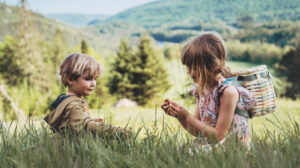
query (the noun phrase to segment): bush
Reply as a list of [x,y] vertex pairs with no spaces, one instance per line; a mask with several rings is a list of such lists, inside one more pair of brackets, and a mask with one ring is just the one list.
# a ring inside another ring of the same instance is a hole
[[229,52],[229,56],[231,60],[238,61],[243,61],[256,63],[261,64],[273,65],[276,63],[278,63],[283,53],[283,49],[273,44],[264,43],[260,42],[256,42],[242,43],[238,41],[228,41],[226,44],[228,48]]
[[294,49],[292,49],[283,56],[279,64],[279,69],[286,77],[288,83],[290,83],[286,90],[286,96],[293,98],[293,99],[300,98],[300,73],[299,69],[300,65],[300,42],[299,45]]

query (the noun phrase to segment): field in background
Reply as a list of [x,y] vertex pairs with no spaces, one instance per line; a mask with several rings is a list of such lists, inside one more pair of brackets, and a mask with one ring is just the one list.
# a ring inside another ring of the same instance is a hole
[[[130,139],[121,141],[116,139],[112,140],[103,138],[95,138],[90,134],[74,137],[63,137],[58,134],[52,134],[50,130],[40,125],[45,125],[45,122],[41,121],[41,117],[35,118],[32,125],[27,123],[26,127],[20,126],[17,133],[14,133],[15,123],[13,121],[10,131],[0,126],[0,167],[117,167],[212,167],[216,168],[221,167],[245,167],[299,167],[299,138],[300,102],[286,99],[278,99],[278,109],[276,113],[257,118],[251,119],[250,124],[252,132],[252,139],[251,150],[247,151],[244,147],[233,141],[228,140],[223,149],[220,148],[209,153],[201,152],[194,152],[195,148],[190,145],[194,138],[181,128],[176,119],[164,114],[158,103],[156,108],[145,107],[121,108],[106,107],[101,109],[90,109],[92,117],[101,117],[105,118],[106,122],[123,127],[127,126],[133,128],[134,132],[134,136]],[[184,104],[184,101],[180,98],[179,94],[188,90],[189,88],[184,68],[177,62],[173,62],[167,65],[171,74],[170,79],[172,81],[173,87],[164,96],[170,98]],[[232,62],[229,63],[233,70],[252,66],[251,64]],[[190,104],[186,104],[186,108],[193,114],[196,105]],[[180,148],[179,145],[185,145]]]
[[[160,106],[164,98],[168,98],[177,102],[184,106],[190,113],[194,114],[195,108],[195,103],[186,103],[180,96],[180,94],[189,92],[191,81],[187,76],[185,68],[181,65],[180,61],[175,60],[166,64],[166,68],[168,69],[170,75],[169,77],[172,88],[168,92],[163,95],[160,100],[156,101],[155,107],[129,107],[117,108],[106,106],[100,109],[90,109],[91,116],[94,118],[100,117],[105,119],[107,123],[111,123],[118,126],[122,126],[122,127],[127,125],[134,128],[146,127],[151,129],[156,123],[161,130],[163,123],[168,125],[172,130],[176,130],[176,132],[179,128],[181,132],[187,135],[187,133],[181,130],[181,126],[176,119],[165,114],[164,113]],[[282,125],[291,125],[293,120],[300,121],[300,100],[294,101],[287,99],[278,99],[277,102],[278,107],[276,113],[267,115],[262,117],[256,118],[249,120],[252,131],[260,135],[267,129],[271,131],[279,131]],[[241,62],[228,62],[227,66],[229,66],[232,71],[236,71],[256,66],[256,64],[253,64]],[[43,116],[32,118],[35,125],[39,127]],[[15,122],[12,122],[13,126],[11,127],[14,128]]]
[[[138,107],[134,108],[130,107],[126,108],[119,108],[107,107],[103,109],[97,110],[91,110],[92,117],[104,117],[107,121],[111,122],[116,125],[125,126],[129,122],[129,126],[133,126],[135,128],[144,125],[149,128],[152,127],[154,122],[157,121],[159,125],[163,126],[163,122],[167,124],[172,128],[176,130],[181,127],[177,120],[172,117],[165,115],[163,111],[160,107],[161,104],[156,104],[157,108],[146,108]],[[295,101],[288,99],[278,99],[277,102],[278,107],[276,113],[256,118],[249,120],[250,124],[251,130],[259,135],[263,134],[266,128],[267,129],[273,132],[274,131],[278,131],[282,126],[287,124],[291,126],[293,120],[300,121],[300,101]],[[186,84],[191,82],[187,76],[185,69],[180,62],[176,60],[166,65],[169,71],[170,75],[170,81],[173,86],[163,97],[176,101],[183,105],[187,108],[190,113],[194,114],[195,108],[195,104],[186,104],[180,96],[179,97],[180,93],[184,93],[189,92],[190,86]],[[240,62],[228,62],[227,66],[229,66],[232,71],[237,71],[255,66],[257,65],[255,64]],[[277,125],[278,127],[274,126]]]

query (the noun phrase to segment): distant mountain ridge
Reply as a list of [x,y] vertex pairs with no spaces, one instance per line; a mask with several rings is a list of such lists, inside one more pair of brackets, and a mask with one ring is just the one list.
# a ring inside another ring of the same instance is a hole
[[[106,19],[105,22],[123,21],[136,24],[137,25],[153,28],[154,27],[159,27],[162,25],[173,25],[181,23],[209,22],[215,20],[220,20],[225,22],[228,24],[234,24],[240,16],[247,14],[252,16],[257,21],[286,20],[300,20],[300,0],[224,0],[159,0],[161,1],[156,1],[140,6],[132,8]],[[94,22],[95,25],[100,23]]]
[[[100,33],[113,32],[119,31],[128,25],[136,25],[134,27],[146,29],[153,38],[157,41],[182,42],[194,36],[198,35],[200,31],[216,31],[222,34],[224,32],[227,34],[233,32],[246,26],[257,26],[265,23],[290,21],[295,22],[300,22],[300,0],[217,0],[159,0],[132,8],[110,17],[103,21],[99,22],[95,21],[90,24],[90,26],[96,28]],[[132,37],[140,34],[137,32],[131,32]]]
[[[52,19],[47,18],[41,14],[35,13],[31,11],[27,11],[30,13],[30,20],[33,28],[36,33],[44,39],[47,40],[51,39],[57,29],[60,29],[66,42],[68,46],[74,47],[80,44],[81,40],[84,39],[88,42],[89,46],[93,47],[98,53],[102,53],[117,47],[118,43],[111,42],[112,37],[109,35],[99,34],[99,30],[98,32],[97,29],[90,27],[73,27],[57,21]],[[1,27],[0,36],[0,42],[7,36],[17,36],[19,31],[17,25],[22,18],[20,18],[20,7],[12,6],[4,4],[0,2],[0,29]],[[119,42],[119,38],[115,41]]]
[[85,26],[89,25],[90,22],[95,22],[99,23],[102,21],[103,21],[109,17],[108,15],[100,14],[79,14],[73,13],[75,14],[46,14],[45,16],[52,19],[62,22],[69,25],[76,26]]

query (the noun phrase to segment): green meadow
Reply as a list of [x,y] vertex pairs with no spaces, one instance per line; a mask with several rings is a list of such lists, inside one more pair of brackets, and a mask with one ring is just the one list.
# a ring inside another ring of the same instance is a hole
[[[222,1],[218,0],[205,1],[191,0],[169,0],[157,1],[134,7],[109,17],[101,15],[89,15],[90,19],[81,14],[70,14],[52,15],[53,20],[44,15],[30,10],[31,1],[21,0],[18,6],[7,5],[5,1],[0,1],[0,168],[70,167],[75,168],[88,167],[129,168],[133,167],[144,168],[176,167],[231,168],[263,168],[267,167],[282,168],[300,168],[300,114],[299,83],[295,78],[299,76],[300,26],[300,1],[290,0],[241,1],[233,0]],[[238,142],[234,136],[230,136],[222,147],[213,145],[211,151],[202,150],[201,147],[193,144],[195,138],[182,128],[177,119],[166,115],[160,107],[166,98],[177,102],[185,107],[193,115],[195,111],[195,100],[189,93],[192,83],[180,61],[180,50],[187,42],[205,31],[216,31],[223,37],[229,52],[229,60],[226,65],[233,71],[238,71],[266,63],[273,77],[273,82],[277,96],[276,105],[276,112],[249,120],[251,132],[251,149],[247,148]],[[105,67],[104,75],[97,79],[97,86],[87,99],[91,118],[104,118],[106,124],[110,124],[131,130],[132,135],[126,138],[119,135],[113,138],[103,135],[93,135],[89,132],[83,132],[77,135],[68,134],[64,135],[54,133],[42,119],[49,112],[49,106],[58,95],[67,91],[61,86],[57,73],[59,65],[68,54],[77,52],[91,55]],[[142,106],[114,108],[114,103],[126,96],[137,102]],[[62,21],[67,18],[72,18],[75,27]],[[143,75],[134,75],[139,69],[143,71]],[[147,62],[139,61],[144,56],[148,57]],[[135,76],[134,81],[127,76]],[[119,72],[118,68],[125,70]]]
[[[278,107],[275,113],[249,120],[251,129],[252,142],[250,151],[246,149],[240,144],[235,142],[234,138],[228,140],[224,147],[215,148],[210,152],[205,152],[190,146],[194,138],[181,128],[177,120],[163,113],[158,103],[152,107],[126,107],[116,108],[107,106],[100,109],[90,109],[92,117],[104,117],[106,122],[118,126],[125,127],[133,131],[133,136],[128,139],[117,138],[113,139],[109,139],[105,137],[95,137],[88,133],[77,136],[71,136],[63,137],[58,134],[53,134],[43,121],[41,117],[36,117],[28,121],[25,125],[18,125],[14,122],[8,122],[0,127],[0,167],[243,167],[298,167],[300,163],[299,159],[300,145],[299,133],[300,105],[299,101],[294,101],[287,99],[278,99],[277,102]],[[179,102],[187,108],[190,113],[194,113],[195,105],[184,101],[179,95],[189,90],[189,80],[186,75],[184,67],[181,66],[179,61],[175,61],[166,64],[170,73],[170,80],[172,84],[172,88],[162,98],[169,98]],[[253,66],[255,64],[250,64],[238,62],[229,62],[228,65],[234,71]]]

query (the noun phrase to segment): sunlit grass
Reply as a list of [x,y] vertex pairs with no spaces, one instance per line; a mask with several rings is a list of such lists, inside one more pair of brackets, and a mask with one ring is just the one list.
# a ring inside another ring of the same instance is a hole
[[[156,103],[156,107],[130,107],[116,108],[106,106],[100,109],[89,109],[90,113],[93,118],[101,117],[105,119],[105,123],[130,128],[134,131],[134,138],[127,140],[110,140],[92,137],[90,134],[84,134],[78,137],[66,137],[64,138],[57,134],[53,134],[42,120],[42,116],[37,117],[32,120],[25,126],[20,125],[16,128],[16,122],[6,122],[4,126],[0,125],[0,167],[297,167],[300,165],[299,158],[300,149],[299,138],[300,100],[294,101],[287,99],[277,99],[277,105],[278,107],[276,113],[254,118],[249,120],[251,129],[252,141],[251,150],[247,151],[244,147],[237,143],[231,142],[226,144],[225,150],[218,150],[207,153],[202,151],[191,154],[189,148],[178,149],[181,144],[189,144],[195,139],[184,130],[176,119],[165,114],[160,107],[161,103]],[[174,61],[167,65],[170,73],[170,80],[173,86],[164,96],[164,98],[169,98],[183,104],[191,114],[195,112],[195,104],[185,104],[178,94],[187,92],[190,86],[185,85],[190,82],[186,75],[185,70],[178,62]],[[253,66],[252,64],[233,62],[229,63],[233,71]]]
[[[36,128],[36,124],[28,124],[17,132],[12,133],[7,130],[7,127],[0,127],[0,163],[1,167],[215,167],[281,167],[295,167],[299,166],[300,139],[299,138],[299,122],[295,121],[293,125],[281,125],[279,134],[272,132],[265,131],[261,137],[253,135],[251,148],[249,151],[240,144],[235,142],[234,139],[229,139],[224,148],[219,148],[208,153],[197,149],[188,144],[193,140],[181,133],[168,130],[168,123],[156,122],[155,119],[151,126],[139,126],[129,139],[110,139],[95,137],[88,133],[79,134],[78,136],[65,136],[63,137],[58,134],[52,134],[42,123],[42,127]],[[178,147],[185,144],[182,148]],[[278,136],[281,134],[285,136]]]

